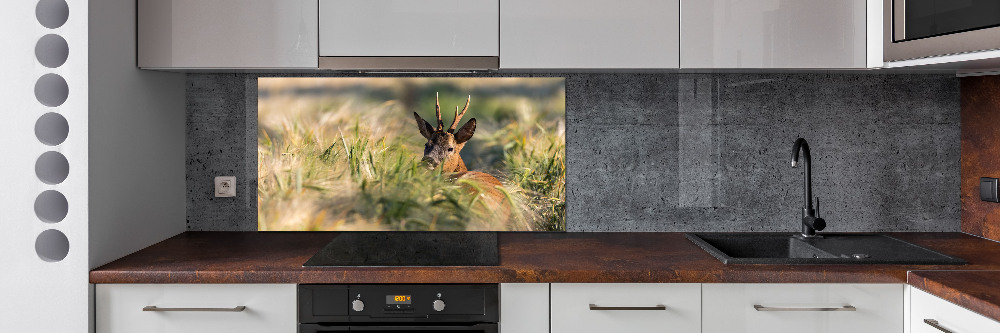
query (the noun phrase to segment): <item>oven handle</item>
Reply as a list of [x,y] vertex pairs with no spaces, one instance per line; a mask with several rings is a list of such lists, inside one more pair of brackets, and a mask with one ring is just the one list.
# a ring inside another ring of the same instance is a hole
[[498,333],[498,325],[493,323],[480,323],[482,324],[464,325],[431,325],[413,324],[409,326],[331,326],[327,326],[312,324],[300,324],[299,333],[321,333],[332,332],[355,331],[374,331],[390,333],[395,332],[429,332],[452,331],[458,331],[482,333]]

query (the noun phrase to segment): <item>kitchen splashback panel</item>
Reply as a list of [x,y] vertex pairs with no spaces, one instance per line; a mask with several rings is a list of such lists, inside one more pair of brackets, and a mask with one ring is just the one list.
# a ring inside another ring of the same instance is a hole
[[[567,185],[566,231],[797,231],[802,199],[801,169],[790,168],[791,144],[798,136],[808,139],[812,148],[814,193],[821,201],[821,214],[830,224],[826,231],[958,231],[960,226],[959,175],[959,81],[954,76],[850,73],[770,74],[595,74],[533,75],[566,77]],[[187,80],[188,230],[257,230],[255,195],[243,195],[232,198],[213,198],[212,179],[220,175],[237,175],[237,193],[256,194],[257,74],[189,74]],[[485,76],[530,76],[489,74]]]

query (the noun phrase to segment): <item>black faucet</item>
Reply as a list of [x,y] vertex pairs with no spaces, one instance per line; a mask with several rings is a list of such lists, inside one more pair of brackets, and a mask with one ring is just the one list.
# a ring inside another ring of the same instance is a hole
[[[819,237],[815,232],[823,230],[826,226],[825,220],[817,216],[812,204],[811,163],[811,157],[808,144],[804,138],[799,138],[794,142],[791,163],[793,168],[798,167],[799,152],[803,151],[804,177],[804,202],[802,218],[802,237],[810,238]],[[817,199],[817,208],[818,206],[818,197]]]

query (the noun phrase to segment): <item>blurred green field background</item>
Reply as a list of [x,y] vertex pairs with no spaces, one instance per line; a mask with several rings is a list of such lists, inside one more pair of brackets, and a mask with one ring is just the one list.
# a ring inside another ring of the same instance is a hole
[[[345,230],[548,231],[565,231],[565,81],[561,78],[259,78],[258,83],[258,229],[263,231],[284,230]],[[460,153],[469,170],[489,173],[504,183],[505,207],[485,205],[480,193],[462,187],[437,170],[431,170],[419,164],[426,139],[420,135],[411,113],[415,112],[434,124],[434,94],[439,92],[445,128],[451,124],[456,106],[464,106],[466,97],[471,95],[471,104],[459,127],[472,118],[478,119],[476,133]]]

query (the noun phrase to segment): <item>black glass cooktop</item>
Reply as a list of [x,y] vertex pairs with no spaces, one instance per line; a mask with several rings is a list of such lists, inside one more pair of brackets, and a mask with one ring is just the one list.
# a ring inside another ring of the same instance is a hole
[[336,235],[334,239],[304,264],[304,267],[325,266],[499,266],[497,232],[341,232]]

